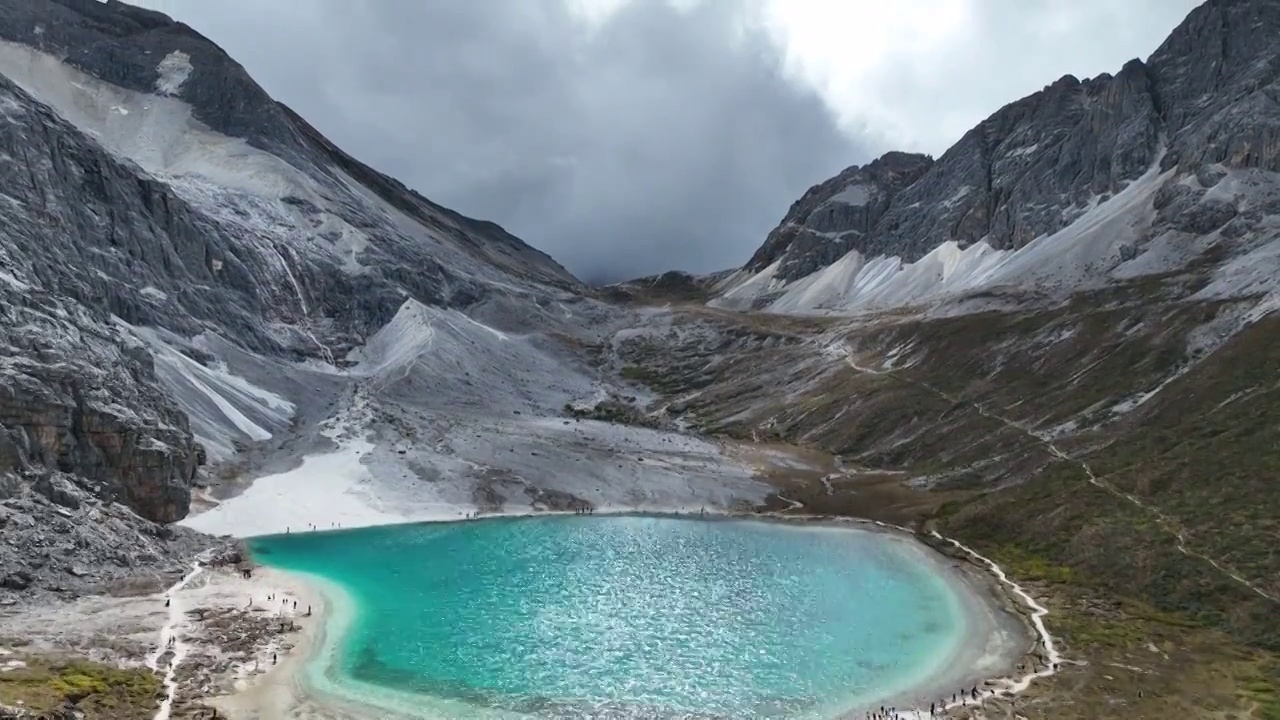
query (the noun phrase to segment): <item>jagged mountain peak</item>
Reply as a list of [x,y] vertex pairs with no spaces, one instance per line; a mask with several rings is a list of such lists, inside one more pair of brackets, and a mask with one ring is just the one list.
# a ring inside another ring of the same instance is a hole
[[833,261],[849,250],[857,240],[872,230],[900,191],[913,183],[931,167],[934,161],[930,155],[892,151],[861,166],[851,166],[833,178],[810,188],[789,210],[782,222],[745,266],[756,272],[778,262],[777,277],[788,280],[802,277]]
[[[997,288],[1052,295],[1136,276],[1180,271],[1224,235],[1226,254],[1251,251],[1241,237],[1270,232],[1267,217],[1275,212],[1280,153],[1280,3],[1275,0],[1214,0],[1194,9],[1147,61],[1130,60],[1117,72],[1084,80],[1068,74],[1030,95],[1003,106],[970,130],[907,186],[899,188],[872,216],[815,212],[816,201],[849,182],[847,171],[807,192],[741,271],[719,284],[719,304],[731,307],[768,307],[789,311],[860,311],[960,297]],[[1203,238],[1171,247],[1151,244],[1173,231]],[[1213,190],[1226,177],[1235,186]],[[819,243],[817,238],[837,238],[839,243]],[[1202,265],[1201,276],[1217,263]]]

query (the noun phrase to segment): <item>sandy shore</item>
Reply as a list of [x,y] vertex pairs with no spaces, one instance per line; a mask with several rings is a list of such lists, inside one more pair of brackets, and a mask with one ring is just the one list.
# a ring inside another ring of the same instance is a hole
[[938,717],[944,717],[941,711],[953,702],[961,702],[965,691],[978,688],[981,693],[989,690],[988,684],[992,679],[1012,676],[1036,648],[1035,638],[1023,614],[995,584],[993,577],[970,563],[956,560],[899,531],[879,529],[889,537],[905,546],[924,563],[934,566],[960,600],[965,625],[964,638],[950,655],[941,659],[928,677],[908,690],[890,695],[871,708],[858,708],[843,717],[862,719],[864,711],[876,709],[881,705],[896,708],[902,718],[915,718],[914,711],[920,711],[920,717],[928,718],[931,704],[937,702]]
[[[221,656],[217,633],[206,629],[195,642],[207,652],[188,660],[196,666],[187,675],[210,672],[203,687],[183,688],[198,693],[204,687],[221,689],[223,693],[203,701],[231,718],[284,718],[306,703],[306,695],[301,691],[300,672],[319,646],[328,607],[325,595],[303,577],[264,567],[256,567],[250,580],[230,571],[220,571],[190,598],[191,602],[232,610],[247,615],[257,613],[257,623],[287,623],[285,632],[261,634],[232,664],[210,667],[209,660]],[[245,610],[251,597],[254,605]]]

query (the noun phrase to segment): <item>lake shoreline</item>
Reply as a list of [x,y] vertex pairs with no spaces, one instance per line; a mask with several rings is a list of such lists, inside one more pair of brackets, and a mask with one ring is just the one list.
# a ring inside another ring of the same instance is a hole
[[[666,518],[709,521],[747,521],[873,532],[901,542],[923,562],[931,565],[960,601],[965,622],[964,639],[924,677],[910,682],[909,686],[876,699],[871,706],[852,707],[832,718],[861,718],[881,705],[927,712],[932,702],[946,703],[963,688],[977,688],[986,695],[992,678],[1008,677],[1030,657],[1033,661],[1042,655],[1024,607],[1017,603],[990,572],[929,542],[929,538],[895,526],[851,518],[749,514],[624,511],[596,515]],[[360,712],[352,698],[318,685],[309,670],[315,662],[326,663],[317,653],[332,651],[326,639],[330,633],[342,633],[331,615],[336,604],[333,594],[341,591],[309,575],[271,568],[271,573],[289,577],[292,585],[308,587],[303,593],[316,599],[317,621],[281,664],[262,677],[252,686],[214,702],[233,719],[267,717],[263,712],[305,711],[305,717],[326,718],[325,705],[345,717],[395,717],[382,710]],[[531,518],[574,513],[538,513],[534,514],[483,516],[474,520]]]

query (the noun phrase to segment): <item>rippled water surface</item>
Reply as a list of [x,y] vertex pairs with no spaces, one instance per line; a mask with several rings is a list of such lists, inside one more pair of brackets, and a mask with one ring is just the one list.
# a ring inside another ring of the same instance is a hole
[[893,538],[868,532],[732,520],[704,521],[663,517],[564,516],[399,526],[269,537],[254,541],[254,553],[264,563],[317,575],[344,591],[348,621],[329,641],[319,674],[340,693],[410,709],[424,716],[492,715],[649,717],[829,717],[857,702],[903,689],[943,660],[963,634],[958,599],[916,550]]

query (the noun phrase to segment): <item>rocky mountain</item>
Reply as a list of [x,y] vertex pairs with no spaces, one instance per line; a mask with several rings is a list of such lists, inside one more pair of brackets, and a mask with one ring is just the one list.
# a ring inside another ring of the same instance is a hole
[[[1271,236],[1280,205],[1274,174],[1279,169],[1280,3],[1263,0],[1210,0],[1194,10],[1148,60],[1131,60],[1115,74],[1083,80],[1067,75],[1039,92],[1005,106],[972,129],[936,161],[892,152],[862,167],[852,167],[805,193],[744,268],[719,286],[720,306],[767,307],[783,312],[851,312],[903,305],[926,304],[991,291],[1070,292],[1127,278],[1185,271],[1210,255],[1220,271],[1212,293],[1260,292],[1254,282],[1239,278],[1230,260],[1256,251],[1257,242]],[[885,167],[898,172],[885,179]]]
[[789,210],[779,227],[773,230],[745,267],[755,273],[764,270],[774,263],[780,263],[773,276],[783,280],[799,279],[829,265],[862,243],[874,232],[898,193],[914,185],[933,166],[933,158],[924,155],[890,152],[864,166],[852,166],[834,177],[809,189]]
[[[197,542],[184,531],[160,527],[188,516],[194,487],[243,473],[250,451],[273,437],[300,436],[341,409],[370,378],[347,369],[358,363],[367,341],[407,311],[422,325],[420,341],[442,348],[446,334],[468,346],[511,330],[556,329],[582,300],[582,286],[556,262],[493,224],[442,208],[343,152],[292,111],[271,99],[231,57],[192,29],[168,17],[113,0],[0,0],[0,528],[0,583],[11,589],[71,587],[127,575],[135,564],[173,564]],[[505,345],[501,356],[528,368],[556,364],[553,351],[523,338]],[[536,382],[551,408],[596,391],[585,376],[572,392],[555,392],[554,383]],[[537,393],[516,388],[505,369],[495,369],[516,403],[533,402]],[[414,367],[397,367],[397,381],[381,381],[361,397],[410,381]],[[459,394],[475,393],[463,377],[453,381]]]

